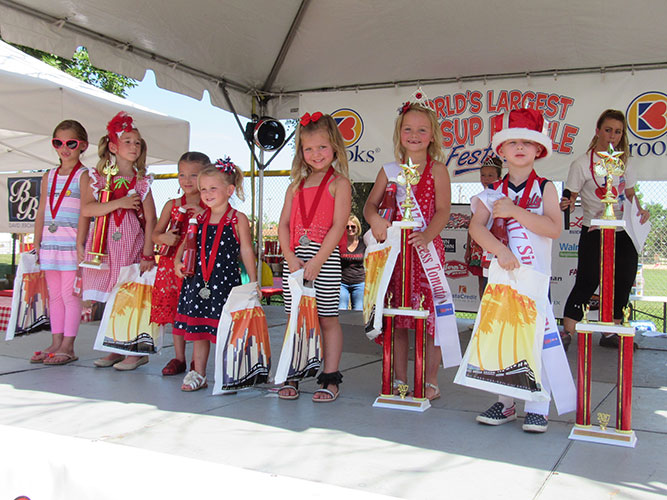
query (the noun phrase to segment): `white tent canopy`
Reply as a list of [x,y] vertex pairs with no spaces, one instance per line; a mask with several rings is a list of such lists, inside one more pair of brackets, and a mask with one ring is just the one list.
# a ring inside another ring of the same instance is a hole
[[174,164],[189,145],[189,126],[187,122],[158,113],[103,91],[66,74],[0,41],[0,171],[14,171],[49,168],[58,162],[50,142],[53,129],[62,119],[75,119],[81,122],[87,130],[91,146],[86,154],[86,162],[90,167],[96,163],[96,143],[105,132],[106,123],[117,113],[122,110],[129,112],[149,145],[148,154],[148,164]]
[[208,89],[214,105],[229,109],[220,89],[226,87],[238,112],[250,116],[250,96],[279,97],[268,101],[268,110],[279,117],[295,116],[298,93],[331,89],[365,89],[399,85],[410,85],[499,76],[575,72],[604,68],[608,71],[665,65],[667,3],[653,0],[622,1],[540,0],[507,0],[499,3],[486,0],[223,0],[140,2],[129,0],[0,0],[0,34],[7,40],[69,57],[79,44],[88,47],[93,64],[141,80],[147,68],[154,70],[159,86],[197,98]]

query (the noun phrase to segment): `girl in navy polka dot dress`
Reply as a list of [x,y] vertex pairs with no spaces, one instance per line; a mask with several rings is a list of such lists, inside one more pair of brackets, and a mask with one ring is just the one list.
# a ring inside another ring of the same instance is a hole
[[[227,158],[207,167],[199,174],[198,181],[201,199],[208,208],[198,218],[199,225],[197,237],[197,257],[194,277],[184,277],[174,324],[174,332],[185,337],[185,341],[194,341],[193,363],[195,367],[185,376],[181,390],[189,392],[207,387],[206,368],[211,342],[216,342],[216,334],[223,307],[232,288],[241,284],[238,260],[240,256],[252,282],[256,280],[256,274],[249,222],[246,216],[231,207],[229,200],[236,190],[238,198],[243,199],[242,185],[243,175],[240,169]],[[180,246],[175,259],[175,273],[182,278],[184,244]]]

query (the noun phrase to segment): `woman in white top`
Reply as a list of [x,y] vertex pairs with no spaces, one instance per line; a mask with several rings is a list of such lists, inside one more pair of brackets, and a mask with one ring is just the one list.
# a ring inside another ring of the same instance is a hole
[[[627,167],[624,174],[613,179],[613,187],[621,201],[626,198],[633,202],[635,195],[636,172],[628,163],[629,151],[626,120],[622,111],[608,109],[602,113],[598,119],[594,136],[586,153],[575,160],[570,167],[565,187],[571,191],[570,197],[561,199],[561,209],[573,209],[577,196],[581,197],[584,218],[579,242],[577,276],[574,286],[567,300],[564,311],[562,340],[565,348],[569,345],[577,322],[583,318],[582,305],[587,303],[599,285],[600,261],[600,231],[597,227],[591,231],[591,220],[602,217],[604,209],[601,200],[605,192],[605,177],[597,175],[594,170],[594,166],[600,159],[596,153],[607,152],[610,144],[617,151],[623,151],[621,159]],[[616,234],[616,253],[614,287],[614,318],[617,323],[622,319],[622,308],[627,305],[630,291],[635,278],[638,259],[638,255],[630,238],[624,230],[619,229]],[[618,339],[615,335],[601,336],[600,345],[608,347],[618,347]],[[641,220],[642,225],[648,220],[650,213],[640,208]]]

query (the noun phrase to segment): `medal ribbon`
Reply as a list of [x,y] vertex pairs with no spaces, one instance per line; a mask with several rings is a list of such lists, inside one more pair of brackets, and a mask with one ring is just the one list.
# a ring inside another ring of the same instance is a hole
[[[519,207],[526,209],[532,189],[533,184],[537,177],[535,170],[533,169],[530,173],[525,186],[524,191],[518,204]],[[509,174],[507,174],[503,180],[502,191],[505,196],[508,196]]]
[[218,224],[212,247],[211,248],[209,262],[206,262],[206,250],[205,245],[208,226],[211,215],[211,210],[207,211],[204,220],[202,231],[200,250],[200,259],[202,271],[202,276],[206,287],[210,278],[212,273],[216,255],[218,251],[223,229],[226,224],[224,222],[232,207],[228,204],[227,210],[225,211]]
[[302,180],[299,186],[298,198],[300,211],[302,215],[302,220],[304,231],[306,234],[311,224],[315,214],[325,187],[329,178],[333,175],[334,171],[333,167],[329,167],[329,168],[319,185],[312,205],[309,212],[306,213],[304,192],[303,194],[305,179]]
[[49,201],[52,221],[56,219],[57,213],[72,181],[75,174],[81,166],[80,160],[73,168],[69,174],[65,184],[57,199],[55,206],[54,205],[55,190],[56,188],[58,173],[63,166],[59,166],[54,175],[51,188],[49,195]]
[[[111,199],[118,199],[126,196],[130,189],[134,188],[136,185],[136,176],[131,180],[133,181],[128,181],[125,179],[119,177],[114,179],[114,189],[112,194]],[[126,214],[127,209],[119,209],[112,212],[117,228],[119,228]]]

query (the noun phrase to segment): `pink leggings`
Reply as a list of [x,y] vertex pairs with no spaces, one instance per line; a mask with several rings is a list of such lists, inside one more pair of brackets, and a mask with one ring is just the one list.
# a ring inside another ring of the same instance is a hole
[[81,319],[82,304],[81,299],[73,294],[73,288],[76,275],[76,271],[64,271],[46,270],[45,275],[47,283],[49,296],[49,306],[51,329],[52,334],[63,334],[67,337],[76,337]]

